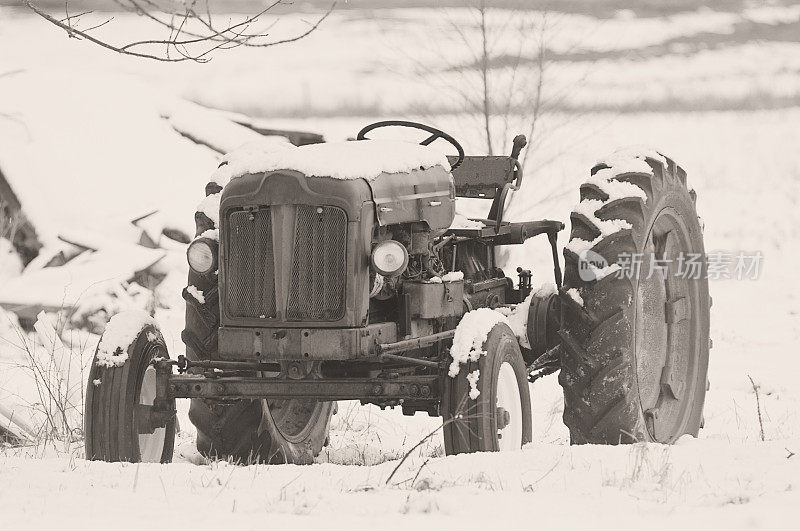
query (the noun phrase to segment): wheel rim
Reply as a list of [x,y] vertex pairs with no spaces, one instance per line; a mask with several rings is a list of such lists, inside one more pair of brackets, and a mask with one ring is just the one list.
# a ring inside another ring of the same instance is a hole
[[498,447],[498,451],[509,451],[521,449],[522,444],[523,420],[521,398],[517,376],[511,364],[503,361],[498,374],[496,389],[496,416]]
[[668,443],[684,432],[695,392],[698,352],[697,340],[699,323],[697,319],[698,283],[678,275],[677,262],[679,255],[693,252],[687,230],[680,217],[670,210],[663,210],[657,217],[648,236],[640,277],[646,276],[650,270],[650,261],[655,257],[664,258],[663,269],[657,268],[651,278],[639,278],[636,301],[635,347],[638,390],[647,433],[655,441]]
[[302,443],[316,424],[322,414],[325,403],[312,400],[288,399],[284,400],[268,400],[267,405],[275,426],[279,433],[288,441],[294,443]]
[[[163,454],[166,435],[166,428],[162,427],[155,429],[152,434],[139,434],[138,439],[140,458],[140,462],[161,462]],[[140,390],[138,403],[142,405],[148,405],[152,406],[156,393],[156,372],[154,366],[148,366],[144,374]]]

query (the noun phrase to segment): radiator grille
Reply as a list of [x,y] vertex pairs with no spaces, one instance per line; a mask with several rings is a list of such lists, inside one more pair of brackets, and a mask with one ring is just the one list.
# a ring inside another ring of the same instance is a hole
[[227,300],[229,314],[234,317],[261,318],[274,318],[276,313],[273,244],[270,208],[263,208],[254,212],[238,211],[230,215],[229,245],[227,279]]
[[347,220],[345,212],[341,208],[327,206],[321,207],[298,205],[296,215],[294,251],[289,294],[287,304],[287,320],[324,320],[329,321],[342,319],[345,308],[346,264],[346,234]]

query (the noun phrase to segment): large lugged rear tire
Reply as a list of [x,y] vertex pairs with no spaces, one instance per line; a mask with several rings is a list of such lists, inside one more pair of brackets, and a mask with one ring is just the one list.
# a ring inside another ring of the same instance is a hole
[[139,333],[131,345],[126,350],[127,358],[118,365],[100,366],[97,351],[91,367],[87,388],[85,408],[85,442],[86,458],[92,460],[138,462],[170,462],[173,456],[176,421],[174,416],[162,427],[157,428],[151,433],[140,434],[137,425],[137,404],[152,405],[155,397],[156,374],[155,369],[150,363],[156,357],[169,358],[167,350],[160,332],[153,325],[147,325]]
[[[517,450],[532,440],[531,402],[526,369],[516,337],[505,323],[497,323],[490,331],[483,345],[484,354],[476,360],[461,364],[459,374],[454,378],[446,377],[443,404],[445,453],[449,455],[486,451],[506,451]],[[477,376],[477,385],[471,384],[469,379]],[[474,390],[479,391],[477,397],[469,393]]]
[[[672,443],[683,434],[697,435],[701,424],[706,388],[709,341],[709,299],[702,231],[695,208],[695,193],[687,188],[686,173],[671,160],[656,153],[618,153],[593,168],[590,180],[581,187],[581,202],[571,216],[572,233],[565,251],[565,278],[562,290],[562,365],[559,381],[564,391],[564,421],[570,431],[572,444],[612,444],[646,441]],[[641,259],[638,274],[636,263]]]
[[[213,458],[229,459],[242,463],[262,462],[307,464],[313,462],[314,457],[319,454],[327,436],[334,402],[282,401],[192,399],[188,416],[197,429],[197,448],[203,455]],[[188,283],[202,293],[202,302],[185,288],[183,296],[186,301],[185,328],[182,335],[187,357],[192,360],[208,360],[217,358],[218,346],[219,308],[218,282],[216,271],[201,276],[190,269]],[[216,223],[206,212],[218,211],[221,188],[214,183],[210,183],[206,188],[206,206],[195,214],[196,237],[207,231],[217,229]]]

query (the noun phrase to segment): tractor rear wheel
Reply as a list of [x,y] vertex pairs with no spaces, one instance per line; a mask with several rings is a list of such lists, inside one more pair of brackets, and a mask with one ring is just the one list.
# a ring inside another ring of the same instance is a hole
[[564,419],[574,444],[594,443],[612,444],[648,441],[671,443],[684,434],[697,435],[700,428],[706,387],[709,347],[709,294],[702,231],[695,207],[695,194],[687,188],[685,172],[670,159],[651,151],[645,154],[615,154],[608,162],[594,166],[590,180],[580,188],[581,202],[572,214],[572,233],[565,251],[565,278],[562,290],[562,365],[559,380],[564,392]]
[[[331,415],[335,403],[300,400],[226,400],[192,399],[188,416],[197,429],[197,448],[204,455],[211,458],[228,459],[242,463],[258,462],[308,464],[320,453],[328,434]],[[188,283],[202,293],[202,301],[184,288],[183,297],[186,301],[186,324],[182,336],[188,358],[192,360],[205,360],[216,359],[218,350],[219,300],[217,271],[201,276],[190,269]],[[206,187],[207,202],[213,206],[195,213],[196,237],[208,230],[218,229],[217,224],[205,212],[215,208],[218,212],[218,201],[221,188],[213,182]]]
[[445,451],[447,455],[485,451],[509,451],[518,450],[532,439],[531,404],[526,367],[515,335],[506,323],[498,323],[492,328],[483,344],[484,355],[461,365],[458,375],[454,378],[446,377],[443,404]]
[[157,427],[149,433],[141,433],[137,423],[138,405],[152,406],[156,393],[156,370],[150,363],[156,357],[169,358],[167,350],[160,332],[153,325],[147,325],[139,333],[124,353],[128,356],[117,365],[101,366],[96,352],[91,368],[87,388],[85,408],[85,442],[86,458],[90,460],[167,463],[172,460],[177,419],[173,416],[163,427]]

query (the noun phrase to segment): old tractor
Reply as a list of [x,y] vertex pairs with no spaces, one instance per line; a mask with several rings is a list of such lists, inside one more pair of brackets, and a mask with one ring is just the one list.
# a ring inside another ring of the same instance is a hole
[[[524,180],[519,158],[527,140],[515,137],[510,156],[466,156],[460,144],[447,133],[415,122],[393,121],[371,124],[360,131],[355,141],[309,145],[255,155],[252,150],[226,156],[206,190],[205,206],[196,214],[197,236],[188,248],[189,279],[186,291],[185,355],[171,360],[157,325],[151,318],[121,314],[112,318],[100,343],[88,384],[85,424],[86,458],[113,461],[171,461],[175,435],[177,398],[191,398],[189,417],[197,429],[197,447],[204,455],[242,462],[311,463],[326,442],[336,401],[352,400],[442,417],[445,453],[516,450],[532,440],[530,380],[556,371],[564,393],[564,418],[573,444],[648,441],[671,443],[684,434],[696,435],[701,427],[709,348],[709,299],[701,228],[684,170],[656,151],[618,153],[593,168],[571,218],[571,237],[564,250],[563,279],[556,242],[562,222],[546,220],[512,222],[504,220],[504,204]],[[552,248],[554,288],[532,289],[532,273],[519,266],[517,279],[508,278],[497,259],[498,247],[522,244],[535,236],[547,237]],[[366,136],[383,127],[415,128],[427,135],[420,144],[370,139]],[[467,219],[454,213],[458,197],[487,200],[488,213],[480,219]],[[440,139],[450,143],[458,155],[445,157],[428,145]],[[698,274],[688,276],[680,268],[684,256],[694,256]],[[636,275],[621,266],[623,258],[638,258]]]

